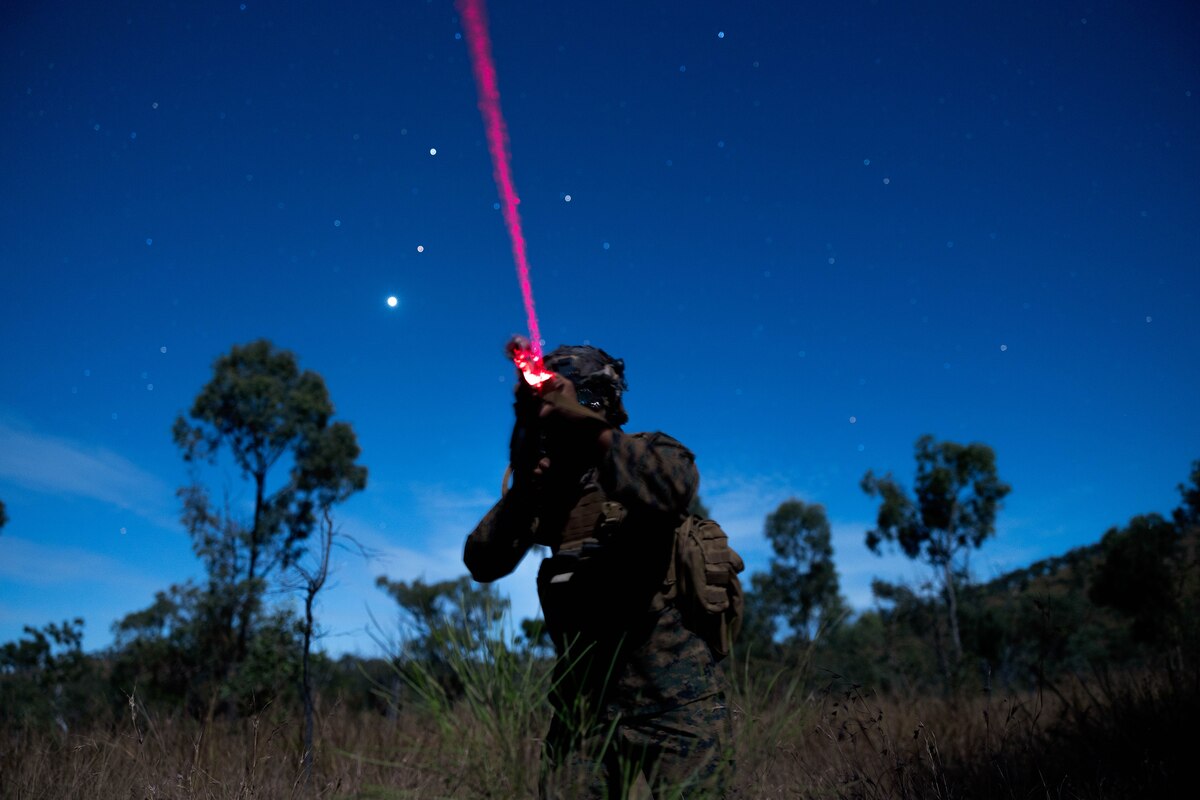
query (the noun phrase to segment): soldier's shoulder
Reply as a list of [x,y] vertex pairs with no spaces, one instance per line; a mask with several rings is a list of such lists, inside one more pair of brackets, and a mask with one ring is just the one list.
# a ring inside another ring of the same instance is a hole
[[649,445],[676,448],[692,455],[692,451],[683,444],[677,439],[661,431],[652,431],[650,432],[644,432],[626,433],[624,435],[636,440],[642,441]]
[[636,433],[625,433],[626,437],[646,441],[646,443],[656,445],[660,444],[672,447],[683,447],[684,450],[688,449],[682,442],[675,438],[670,434],[659,431],[641,431]]

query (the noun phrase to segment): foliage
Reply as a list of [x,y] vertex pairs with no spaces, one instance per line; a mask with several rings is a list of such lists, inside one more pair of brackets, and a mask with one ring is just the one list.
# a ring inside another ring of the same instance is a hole
[[525,618],[520,621],[520,636],[519,643],[525,651],[537,657],[548,658],[553,655],[553,643],[543,618]]
[[[753,591],[760,599],[769,625],[776,619],[782,619],[792,637],[799,642],[812,641],[821,626],[835,623],[842,607],[838,595],[838,577],[833,561],[830,526],[823,506],[791,499],[784,502],[766,518],[764,532],[773,552],[767,573],[750,577]],[[753,624],[764,625],[763,621],[755,620]]]
[[[254,489],[253,517],[249,525],[242,524],[230,508],[216,510],[207,489],[196,481],[179,491],[184,504],[184,518],[198,555],[205,561],[211,579],[236,598],[237,658],[244,656],[249,628],[267,579],[275,569],[288,566],[301,555],[303,544],[316,526],[319,511],[342,501],[366,485],[366,469],[355,463],[360,451],[353,432],[346,422],[330,422],[334,410],[323,380],[314,371],[300,371],[295,355],[260,339],[245,346],[236,346],[215,361],[212,378],[201,390],[189,413],[191,424],[181,415],[174,424],[173,435],[187,462],[215,461],[219,452],[226,450]],[[267,484],[272,469],[287,455],[292,462],[287,481],[272,491]]]
[[876,529],[868,532],[866,541],[869,548],[877,552],[884,541],[897,543],[908,558],[924,560],[938,568],[952,563],[956,555],[969,548],[977,548],[995,532],[995,518],[1000,502],[1011,489],[998,479],[993,449],[980,443],[964,445],[951,442],[935,442],[932,436],[926,435],[917,440],[916,447],[915,503],[889,474],[879,477],[869,470],[860,483],[869,496],[882,498]]
[[[442,743],[433,754],[416,747],[404,748],[406,763],[444,762],[449,753],[458,765],[453,774],[454,786],[462,786],[469,797],[526,797],[536,793],[541,736],[547,724],[551,679],[550,660],[543,655],[550,644],[542,620],[521,620],[524,647],[513,649],[501,634],[510,603],[489,584],[476,584],[467,576],[435,583],[392,581],[381,575],[376,584],[399,603],[401,639],[393,655],[393,684],[378,683],[377,693],[387,698],[391,717],[416,712],[441,734]],[[445,768],[430,763],[423,768],[440,771]]]
[[1133,619],[1133,635],[1140,642],[1162,642],[1178,622],[1181,609],[1177,590],[1180,535],[1175,525],[1156,514],[1135,516],[1124,529],[1112,528],[1105,534],[1100,543],[1102,561],[1089,590],[1090,600],[1128,614]]
[[851,623],[834,630],[819,646],[813,662],[826,672],[847,677],[860,684],[870,685],[882,691],[912,692],[931,688],[932,678],[938,674],[938,665],[934,657],[938,636],[944,636],[945,625],[943,617],[922,591],[902,584],[894,584],[875,579],[871,587],[878,607],[861,614]]
[[304,614],[302,626],[301,675],[300,689],[304,715],[303,742],[304,785],[308,786],[310,781],[313,755],[314,701],[311,649],[316,630],[314,615],[314,606],[317,596],[325,586],[330,570],[330,559],[335,538],[339,535],[335,529],[329,509],[325,508],[318,547],[310,564],[302,558],[293,563],[292,569],[299,583],[298,589],[303,592]]
[[[156,593],[154,602],[148,607],[127,615],[112,626],[115,639],[111,682],[131,693],[136,686],[143,700],[158,704],[181,704],[198,714],[205,709],[222,660],[221,648],[213,646],[213,632],[199,629],[210,615],[199,609],[206,598],[200,589],[190,582]],[[209,642],[209,648],[201,648],[201,642]]]
[[783,648],[777,640],[778,626],[776,609],[770,598],[770,589],[764,585],[767,579],[767,572],[754,572],[745,584],[744,611],[742,626],[735,643],[735,651],[747,657],[753,657],[770,661],[778,661],[782,658]]
[[[1140,515],[1088,545],[978,584],[970,582],[964,556],[994,534],[998,505],[1010,489],[999,481],[990,447],[917,441],[917,475],[911,496],[889,475],[866,474],[861,486],[881,502],[877,527],[867,535],[871,550],[890,543],[934,568],[930,582],[915,586],[874,582],[875,607],[849,619],[838,589],[824,508],[790,499],[765,518],[764,534],[772,549],[768,571],[752,575],[738,657],[730,660],[744,786],[812,797],[1110,795],[1130,789],[1164,788],[1188,756],[1183,733],[1199,708],[1195,677],[1200,657],[1200,461],[1194,462],[1173,515]],[[302,658],[315,621],[268,602],[270,587],[289,587],[282,570],[303,578],[309,602],[323,583],[333,523],[322,529],[321,549],[312,545],[313,522],[366,481],[350,426],[329,421],[332,409],[320,378],[299,371],[293,356],[259,341],[220,358],[188,421],[177,422],[176,438],[190,464],[227,452],[256,490],[252,516],[228,497],[218,503],[198,480],[180,490],[187,527],[207,577],[159,591],[151,605],[118,621],[112,650],[91,656],[82,652],[82,619],[25,631],[23,639],[0,646],[0,723],[18,735],[0,738],[0,774],[63,788],[61,796],[94,796],[101,780],[122,796],[163,793],[196,796],[233,773],[213,753],[212,733],[228,723],[253,726],[241,740],[252,751],[226,750],[240,794],[292,794],[312,769],[314,793],[372,795],[362,776],[418,796],[526,796],[533,791],[550,678],[550,649],[540,620],[521,620],[519,638],[511,642],[504,626],[507,601],[465,577],[441,582],[377,580],[401,608],[401,639],[390,660],[311,655],[310,740],[270,758],[306,769],[265,789],[256,775],[263,708],[282,719],[300,709]],[[185,756],[154,761],[141,746],[155,736],[162,754],[170,731],[187,729]],[[953,695],[938,694],[939,653],[955,651]],[[98,732],[68,752],[55,750],[54,738],[90,725]],[[115,710],[128,716],[129,732],[111,735]],[[330,721],[351,715],[355,722],[334,733]],[[20,750],[29,736],[45,737],[33,752]]]
[[78,618],[58,624],[52,623],[40,628],[24,626],[24,638],[0,646],[0,722],[6,727],[57,727],[64,730],[97,711],[92,693],[98,676],[92,663],[82,650],[83,619]]
[[[819,799],[1072,797],[1086,799],[1181,795],[1191,774],[1192,738],[1200,705],[1196,684],[1159,671],[1102,674],[1085,681],[1064,682],[1058,692],[981,693],[958,699],[900,692],[885,693],[834,676],[809,689],[803,663],[790,672],[742,672],[741,664],[727,664],[732,674],[738,796]],[[284,724],[263,716],[207,721],[146,707],[135,696],[124,717],[62,735],[54,730],[28,730],[0,737],[0,764],[5,796],[101,800],[135,797],[356,797],[517,798],[535,795],[540,736],[547,722],[545,676],[538,661],[501,650],[496,663],[486,657],[460,663],[466,691],[460,701],[398,706],[389,714],[358,710],[325,697],[310,790],[301,790],[302,766]]]
[[509,608],[509,601],[499,596],[492,585],[475,583],[466,575],[455,579],[431,583],[418,578],[410,582],[390,580],[380,575],[375,583],[399,604],[401,612],[400,626],[401,640],[397,660],[402,665],[421,665],[421,677],[432,677],[445,693],[451,696],[461,695],[463,688],[453,667],[455,661],[476,652],[485,652],[494,646],[500,647],[499,623]]
[[926,561],[938,576],[946,603],[953,662],[943,667],[948,676],[958,669],[963,653],[957,605],[958,581],[957,569],[966,570],[958,561],[959,556],[979,546],[995,533],[995,517],[1001,501],[1011,489],[998,478],[993,449],[978,443],[963,445],[952,442],[938,442],[926,434],[916,441],[915,452],[917,467],[914,489],[915,497],[910,497],[890,473],[881,477],[868,470],[861,482],[861,487],[869,496],[881,498],[876,528],[866,533],[866,545],[878,553],[883,542],[896,543],[908,558]]
[[1193,531],[1200,527],[1200,459],[1193,461],[1189,478],[1191,484],[1179,484],[1177,488],[1181,495],[1182,503],[1173,513],[1173,519],[1181,532]]
[[273,703],[290,703],[296,698],[301,666],[303,624],[290,609],[282,608],[257,615],[245,656],[229,669],[229,630],[214,620],[213,604],[221,601],[208,591],[188,582],[156,594],[155,602],[147,609],[128,615],[114,625],[115,644],[112,659],[111,683],[126,694],[136,690],[143,700],[155,706],[183,707],[196,716],[209,716],[220,711],[251,714]]
[[[114,679],[127,688],[136,682],[147,697],[183,702],[192,712],[212,714],[218,710],[248,711],[294,691],[301,648],[297,634],[312,633],[311,619],[301,626],[288,609],[271,609],[265,601],[267,590],[282,580],[281,570],[298,565],[319,517],[366,485],[366,469],[356,463],[360,450],[349,424],[331,421],[334,410],[322,377],[299,368],[295,355],[261,340],[232,348],[214,362],[212,377],[197,396],[186,420],[182,415],[174,423],[173,436],[192,472],[192,481],[177,492],[183,505],[182,519],[207,576],[201,585],[189,583],[158,593],[153,604],[115,624]],[[228,491],[219,504],[199,477],[201,463],[215,464],[224,452],[253,488],[254,500],[246,515]]]

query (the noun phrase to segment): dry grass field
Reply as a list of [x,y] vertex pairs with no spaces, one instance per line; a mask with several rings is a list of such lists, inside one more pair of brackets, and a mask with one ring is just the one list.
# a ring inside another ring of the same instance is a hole
[[[838,681],[816,692],[803,692],[781,680],[735,691],[739,798],[1112,798],[1174,795],[1188,740],[1178,734],[1195,726],[1196,688],[1155,674],[1110,681],[1095,680],[1036,695],[886,698]],[[95,730],[42,733],[7,731],[0,742],[0,784],[3,797],[105,800],[120,798],[516,798],[536,796],[539,737],[545,723],[542,707],[511,691],[496,692],[494,686],[471,687],[459,702],[413,706],[388,715],[348,711],[335,705],[319,709],[313,772],[307,785],[301,765],[298,715],[270,710],[249,719],[204,722],[171,714],[149,712],[134,702],[121,720]]]

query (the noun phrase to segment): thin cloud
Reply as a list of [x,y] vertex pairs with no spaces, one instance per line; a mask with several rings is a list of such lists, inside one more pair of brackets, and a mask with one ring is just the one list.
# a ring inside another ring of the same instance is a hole
[[105,647],[111,643],[111,625],[135,608],[144,607],[158,590],[166,588],[167,583],[160,574],[147,574],[115,558],[78,547],[45,544],[18,537],[6,535],[0,539],[0,641],[21,639],[24,626],[39,627],[48,623],[81,617],[85,620],[83,646],[89,650]]
[[172,488],[155,475],[142,469],[124,457],[107,449],[87,446],[70,440],[19,429],[0,422],[0,478],[25,488],[50,494],[87,498],[133,512],[158,525],[171,528],[175,523],[168,510],[175,499]]
[[438,484],[414,483],[408,487],[413,499],[414,512],[411,521],[418,531],[422,531],[426,542],[456,541],[460,548],[462,541],[487,511],[499,499],[496,492],[487,492],[480,488],[457,490]]
[[51,545],[19,537],[5,536],[1,544],[3,557],[0,561],[0,579],[15,585],[33,587],[40,589],[64,589],[68,595],[79,592],[83,587],[108,589],[119,592],[124,597],[140,594],[149,597],[157,590],[165,588],[163,578],[140,572],[118,559],[78,547]]

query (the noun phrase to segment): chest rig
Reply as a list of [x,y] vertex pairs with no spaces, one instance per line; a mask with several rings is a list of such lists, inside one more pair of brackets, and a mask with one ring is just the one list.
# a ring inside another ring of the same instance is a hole
[[561,650],[565,642],[578,635],[601,635],[627,615],[626,600],[622,595],[623,574],[628,559],[618,534],[627,523],[627,509],[620,503],[610,500],[592,476],[584,480],[575,504],[556,520],[551,514],[538,520],[536,542],[551,548],[551,555],[544,559],[539,569],[537,584],[543,613],[549,633]]
[[537,543],[550,547],[553,556],[561,555],[565,557],[591,555],[618,531],[627,515],[625,507],[619,503],[608,499],[604,491],[594,479],[588,479],[581,488],[581,494],[559,525],[550,519],[539,520]]

